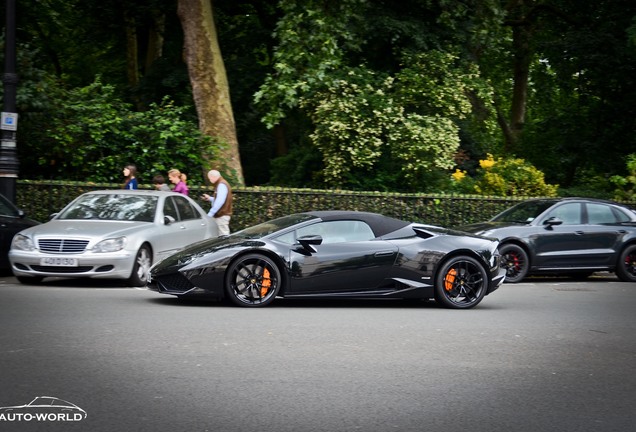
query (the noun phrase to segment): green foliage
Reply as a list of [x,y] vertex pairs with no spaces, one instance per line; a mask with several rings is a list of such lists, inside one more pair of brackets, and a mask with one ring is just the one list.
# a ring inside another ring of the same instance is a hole
[[[304,211],[337,209],[375,212],[406,220],[450,227],[486,220],[519,201],[521,198],[482,197],[439,195],[383,193],[377,192],[358,192],[342,190],[299,189],[263,187],[233,188],[234,204],[234,213],[230,224],[233,232],[269,219]],[[18,180],[16,203],[30,216],[39,221],[46,221],[50,214],[57,212],[78,195],[93,190],[114,188],[117,184],[50,181],[30,181]],[[191,192],[191,197],[198,199],[200,188],[194,187]],[[198,202],[205,207],[209,204]]]
[[456,190],[464,192],[472,186],[475,192],[481,195],[496,196],[552,197],[557,195],[558,186],[545,183],[544,174],[531,164],[520,158],[500,158],[496,160],[489,154],[487,159],[480,161],[480,167],[474,180],[458,170],[452,176],[456,184]]
[[60,178],[98,182],[122,182],[121,170],[125,164],[134,163],[138,167],[140,180],[149,183],[155,174],[176,168],[186,173],[200,172],[205,163],[201,156],[205,151],[209,154],[214,151],[208,138],[202,135],[194,122],[187,119],[186,108],[174,106],[167,98],[160,104],[151,104],[147,111],[139,112],[133,111],[131,106],[121,101],[115,94],[116,89],[97,80],[89,86],[67,90],[58,86],[52,97],[52,107],[31,120],[30,128],[35,131],[29,137],[29,141],[20,146],[20,159],[29,178]]
[[623,176],[615,175],[610,178],[610,181],[617,186],[614,192],[616,200],[636,200],[636,153],[632,153],[627,158],[626,164],[628,173],[627,176]]
[[363,0],[343,0],[330,3],[329,8],[324,7],[324,2],[319,0],[298,1],[294,0],[281,0],[279,6],[283,12],[282,18],[278,21],[274,35],[278,42],[273,59],[274,72],[266,77],[264,82],[254,96],[255,101],[265,113],[262,121],[270,128],[280,123],[290,111],[298,106],[302,98],[321,89],[327,83],[333,79],[332,74],[340,69],[344,62],[345,48],[359,50],[354,33],[356,26],[362,19],[360,14],[367,2]]
[[[373,170],[381,159],[389,159],[393,173],[375,173],[378,177],[395,179],[391,183],[401,190],[416,190],[422,187],[418,180],[432,171],[448,169],[454,165],[454,156],[460,145],[458,120],[467,118],[472,110],[468,92],[478,95],[487,103],[491,98],[491,90],[479,77],[479,71],[473,64],[461,62],[456,55],[437,51],[404,56],[402,68],[392,76],[375,72],[364,66],[347,66],[342,59],[343,50],[336,42],[353,40],[348,30],[337,26],[323,26],[322,18],[302,25],[298,20],[312,16],[316,12],[287,8],[285,17],[281,20],[278,31],[283,41],[276,51],[276,73],[269,77],[255,96],[255,101],[268,111],[263,120],[270,128],[280,122],[291,109],[301,108],[311,120],[314,128],[310,136],[312,142],[322,155],[324,167],[323,174],[325,182],[349,185],[356,182],[351,173]],[[351,8],[358,2],[344,2],[340,6],[343,12],[355,16]],[[301,63],[301,68],[289,68],[286,59]],[[309,49],[308,43],[316,43],[321,49]],[[326,15],[340,24],[342,19]],[[289,6],[297,2],[286,2]]]

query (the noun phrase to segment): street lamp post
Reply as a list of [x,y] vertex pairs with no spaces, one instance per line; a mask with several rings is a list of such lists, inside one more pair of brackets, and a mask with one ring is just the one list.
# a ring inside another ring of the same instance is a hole
[[18,117],[16,111],[16,97],[18,78],[16,71],[16,44],[15,33],[16,27],[15,20],[16,0],[6,0],[5,55],[5,71],[3,75],[4,104],[1,123],[0,162],[0,192],[14,204],[16,200],[16,180],[18,176],[19,166],[16,139]]

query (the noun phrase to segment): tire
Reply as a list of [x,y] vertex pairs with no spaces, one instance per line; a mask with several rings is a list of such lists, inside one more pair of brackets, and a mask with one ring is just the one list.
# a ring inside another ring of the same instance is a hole
[[16,279],[21,283],[27,285],[38,285],[42,282],[43,278],[44,277],[38,276],[16,276]]
[[457,256],[448,260],[441,266],[436,278],[435,289],[435,300],[445,307],[456,309],[469,309],[479,304],[487,292],[489,281],[488,273],[484,266],[474,258],[467,256]]
[[149,270],[152,264],[152,255],[150,249],[147,245],[143,245],[138,251],[135,260],[132,272],[128,280],[127,281],[128,285],[138,287],[145,286],[147,282]]
[[628,282],[636,282],[636,245],[632,244],[624,248],[619,257],[618,262],[616,266],[616,274],[621,281]]
[[530,263],[528,255],[523,248],[515,244],[504,244],[499,250],[501,257],[501,267],[505,268],[506,272],[505,282],[516,283],[524,279],[528,273]]
[[226,294],[230,301],[236,305],[246,307],[261,307],[266,306],[272,303],[276,297],[280,289],[281,283],[281,275],[280,270],[273,260],[264,255],[258,254],[250,254],[240,257],[230,265],[226,273],[225,284]]

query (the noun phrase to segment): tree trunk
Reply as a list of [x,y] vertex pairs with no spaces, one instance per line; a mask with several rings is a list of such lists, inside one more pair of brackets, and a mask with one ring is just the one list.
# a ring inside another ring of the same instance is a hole
[[218,41],[211,0],[178,0],[178,14],[184,31],[184,59],[187,65],[195,104],[199,120],[199,127],[202,133],[212,137],[213,141],[220,144],[218,155],[209,155],[206,150],[203,156],[210,164],[210,168],[218,169],[228,179],[239,186],[244,185],[244,181],[238,146],[235,124],[230,98],[229,86],[225,68]]
[[528,94],[529,73],[532,53],[531,54],[530,43],[531,31],[528,23],[512,26],[513,38],[513,54],[514,58],[513,73],[513,89],[510,120],[510,136],[511,142],[508,143],[514,150],[522,134],[525,123],[525,118]]
[[139,83],[138,47],[137,35],[136,32],[136,23],[134,18],[129,14],[127,10],[124,10],[124,17],[127,45],[126,43],[127,59],[127,76],[129,87],[136,87]]
[[165,14],[158,11],[152,11],[152,23],[148,33],[148,46],[146,54],[145,67],[144,69],[147,74],[155,61],[161,58],[164,44],[165,20]]

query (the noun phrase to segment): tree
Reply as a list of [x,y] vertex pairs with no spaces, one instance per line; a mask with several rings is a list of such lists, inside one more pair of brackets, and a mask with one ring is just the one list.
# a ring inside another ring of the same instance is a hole
[[220,169],[239,186],[244,184],[234,117],[230,97],[230,92],[224,63],[218,41],[211,0],[178,0],[178,14],[182,24],[184,35],[184,58],[188,68],[193,97],[199,120],[200,131],[212,138],[219,146],[219,159],[211,159],[212,155],[204,155],[211,165]]

